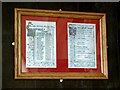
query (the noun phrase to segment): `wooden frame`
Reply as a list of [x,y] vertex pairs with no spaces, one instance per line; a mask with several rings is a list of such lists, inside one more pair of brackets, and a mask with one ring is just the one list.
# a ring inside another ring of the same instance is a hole
[[[97,13],[79,12],[62,11],[44,10],[27,9],[23,9],[17,8],[15,10],[15,53],[14,51],[15,57],[14,56],[15,62],[15,69],[14,67],[15,73],[15,79],[108,79],[108,72],[107,55],[107,47],[106,30],[106,17],[105,13]],[[22,39],[22,16],[31,16],[42,17],[40,16],[48,17],[67,18],[84,19],[94,20],[98,20],[99,21],[100,29],[100,62],[101,72],[22,72]]]

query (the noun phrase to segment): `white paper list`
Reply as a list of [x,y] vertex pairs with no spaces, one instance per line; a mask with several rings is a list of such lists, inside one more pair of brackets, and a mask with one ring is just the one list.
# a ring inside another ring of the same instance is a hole
[[26,23],[26,67],[29,68],[56,68],[56,22],[52,22],[38,21],[33,21],[27,20]]
[[96,25],[94,24],[77,23],[69,23],[66,25],[68,25],[67,29],[68,35],[68,68],[94,68],[98,67],[96,65]]

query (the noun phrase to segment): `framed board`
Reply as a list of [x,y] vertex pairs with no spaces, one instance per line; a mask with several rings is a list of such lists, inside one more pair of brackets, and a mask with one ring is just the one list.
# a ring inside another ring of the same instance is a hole
[[108,75],[107,54],[107,49],[106,28],[106,17],[105,13],[101,13],[79,12],[63,11],[45,10],[27,9],[15,8],[15,62],[15,79],[108,79]]

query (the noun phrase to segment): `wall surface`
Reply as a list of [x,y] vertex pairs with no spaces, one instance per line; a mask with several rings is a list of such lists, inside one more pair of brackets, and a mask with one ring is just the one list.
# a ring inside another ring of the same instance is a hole
[[[120,3],[52,3],[36,3],[32,2],[34,3],[2,3],[2,25],[3,23],[2,30],[2,55],[3,59],[2,60],[2,70],[2,88],[118,88],[120,85],[120,65],[119,50],[120,50],[118,46],[119,46],[118,37],[120,28],[120,24],[119,20],[120,12],[119,14],[120,8],[119,9]],[[107,80],[64,80],[62,84],[58,81],[60,80],[15,80],[14,77],[14,48],[11,44],[14,40],[14,8],[27,8],[38,9],[57,10],[61,9],[64,11],[74,11],[87,12],[91,12],[106,13],[107,17],[107,35],[108,53],[108,63],[109,75],[109,79]]]

